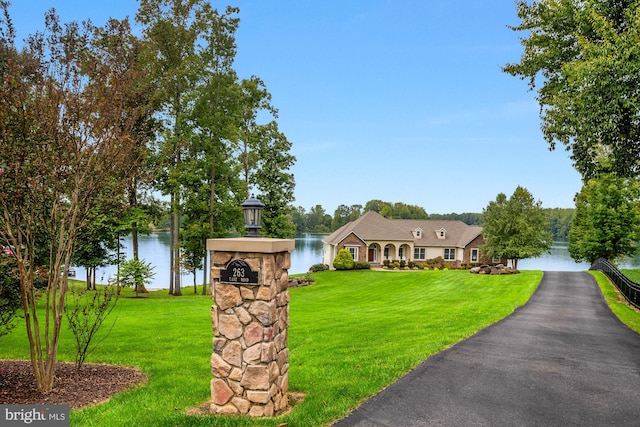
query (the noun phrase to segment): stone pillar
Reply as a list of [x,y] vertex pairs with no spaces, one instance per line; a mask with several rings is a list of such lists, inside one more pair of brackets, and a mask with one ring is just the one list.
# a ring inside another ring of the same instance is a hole
[[211,393],[212,397],[210,408],[212,413],[228,415],[246,415],[254,417],[268,417],[276,415],[288,407],[288,342],[289,308],[288,273],[290,266],[290,253],[295,247],[295,240],[256,238],[239,238],[235,239],[208,239],[207,250],[211,251],[211,282],[214,303],[212,307],[213,341]]

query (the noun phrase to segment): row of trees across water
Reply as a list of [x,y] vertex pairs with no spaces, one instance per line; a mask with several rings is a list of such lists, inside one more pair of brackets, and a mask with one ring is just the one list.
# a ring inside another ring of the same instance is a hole
[[[364,206],[359,204],[349,205],[342,204],[337,207],[332,216],[319,204],[307,210],[303,207],[292,208],[291,215],[292,221],[295,225],[297,234],[312,233],[329,233],[338,229],[347,223],[355,220],[368,211],[376,211],[386,218],[395,219],[407,219],[458,220],[470,225],[483,225],[483,213],[468,213],[428,214],[424,208],[416,205],[410,205],[400,202],[388,202],[380,200],[370,200]],[[548,230],[554,240],[567,240],[575,210],[571,208],[542,208],[548,222]]]

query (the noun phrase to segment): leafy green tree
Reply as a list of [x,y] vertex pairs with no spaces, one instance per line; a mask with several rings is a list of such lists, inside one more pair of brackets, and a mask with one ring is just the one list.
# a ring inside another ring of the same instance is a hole
[[303,233],[308,231],[307,226],[307,214],[305,209],[301,206],[296,207],[290,206],[290,213],[292,221],[295,225],[296,229],[296,234],[299,235]]
[[307,214],[307,230],[311,232],[327,232],[330,230],[332,218],[319,203],[310,209],[310,210]]
[[[241,103],[241,117],[239,131],[242,147],[240,155],[247,194],[252,186],[259,194],[259,199],[265,204],[260,234],[277,238],[289,238],[295,236],[295,225],[290,215],[289,205],[294,201],[293,192],[295,185],[294,175],[289,171],[297,159],[290,154],[291,144],[283,133],[279,131],[277,123],[277,109],[271,105],[271,95],[267,90],[262,80],[254,76],[252,78],[243,80],[240,84],[242,94]],[[258,123],[258,115],[269,115],[274,119],[264,124]]]
[[640,20],[637,1],[565,0],[541,0],[531,2],[517,1],[517,10],[521,23],[511,28],[523,33],[522,42],[524,50],[519,63],[505,65],[504,71],[528,80],[531,90],[538,88],[537,99],[541,108],[542,129],[544,137],[553,150],[557,143],[562,143],[571,154],[574,165],[585,181],[604,173],[610,172],[622,177],[635,177],[640,171],[640,123],[637,119],[640,109],[640,93],[637,89],[640,82],[640,61],[635,60],[640,54]]
[[379,200],[371,200],[366,203],[364,210],[366,212],[373,210],[386,218],[393,219],[426,219],[429,217],[423,207],[414,205],[410,205],[400,202],[392,203]]
[[640,239],[640,183],[636,179],[616,177],[612,174],[604,174],[596,178],[589,180],[575,197],[576,210],[569,235],[570,242],[568,250],[575,262],[586,261],[592,263],[599,258],[604,258],[612,262],[624,256],[633,256],[636,252],[638,243]]
[[228,7],[222,15],[205,0],[141,0],[136,19],[143,27],[143,38],[150,74],[157,90],[153,98],[158,106],[159,118],[164,122],[160,137],[159,154],[157,162],[164,169],[159,178],[163,192],[171,197],[171,269],[170,292],[174,295],[181,295],[180,274],[180,221],[183,203],[183,159],[194,134],[192,108],[211,86],[209,77],[228,69],[235,56],[234,34],[239,21],[235,16],[239,9]]
[[448,214],[430,214],[428,219],[437,220],[458,220],[463,222],[468,225],[480,225],[482,222],[482,213],[464,213],[460,214],[454,213]]
[[364,212],[373,211],[378,212],[376,213],[381,213],[382,209],[390,204],[387,202],[381,201],[383,200],[373,199],[375,200],[371,200],[366,203],[364,208]]
[[552,237],[549,231],[549,225],[547,217],[541,206],[541,202],[535,200],[528,190],[522,187],[518,186],[509,200],[504,193],[499,193],[495,201],[490,202],[483,212],[483,236],[485,240],[483,251],[487,256],[511,260],[513,268],[517,268],[518,260],[539,256],[550,249],[552,242]]
[[351,253],[346,249],[342,249],[338,251],[338,252],[334,260],[333,265],[336,270],[349,270],[354,269],[355,262]]
[[[203,294],[206,294],[206,274],[207,256],[205,244],[207,238],[216,237],[223,237],[242,229],[240,205],[246,192],[245,187],[239,176],[239,165],[236,160],[241,94],[235,73],[229,69],[221,69],[219,65],[218,71],[209,75],[207,79],[206,89],[200,92],[190,117],[194,132],[180,171],[180,178],[184,199],[181,247],[192,268],[203,268]],[[197,280],[194,274],[194,285]]]
[[362,205],[357,204],[349,206],[343,204],[338,206],[334,212],[331,229],[336,230],[344,225],[357,219],[363,214],[362,208],[363,209]]
[[[79,231],[90,221],[92,209],[105,193],[122,195],[125,178],[135,166],[130,159],[137,143],[131,135],[142,113],[132,108],[128,97],[139,80],[138,53],[131,46],[131,31],[127,22],[109,21],[105,30],[114,35],[107,45],[91,23],[62,25],[53,10],[46,15],[46,31],[31,36],[20,52],[15,45],[15,32],[10,22],[6,1],[0,4],[0,77],[0,154],[0,242],[13,247],[20,278],[20,290],[33,371],[39,391],[46,393],[53,389],[58,347],[72,255]],[[37,270],[45,266],[47,278],[43,302],[37,303],[35,285]],[[38,265],[36,256],[39,244],[45,244],[49,255],[45,265]],[[43,318],[46,327],[40,327]]]
[[283,133],[279,132],[277,122],[273,121],[257,129],[256,145],[255,149],[257,161],[255,170],[251,177],[250,182],[260,193],[260,199],[265,205],[262,217],[262,225],[261,234],[276,238],[290,238],[295,236],[295,226],[289,213],[288,205],[294,200],[293,196],[295,184],[294,177],[290,170],[295,161],[295,157],[290,154],[291,144]]
[[121,264],[119,276],[117,279],[118,286],[129,287],[133,287],[137,297],[140,290],[145,289],[145,285],[150,284],[152,278],[156,275],[153,271],[153,267],[150,263],[140,259],[129,259]]
[[572,221],[575,211],[573,208],[555,208],[551,209],[545,209],[545,212],[549,218],[550,230],[554,240],[568,240]]

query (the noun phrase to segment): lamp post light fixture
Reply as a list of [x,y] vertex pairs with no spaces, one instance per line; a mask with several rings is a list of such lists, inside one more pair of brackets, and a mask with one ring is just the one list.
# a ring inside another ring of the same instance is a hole
[[257,231],[261,228],[261,216],[265,205],[258,199],[252,194],[246,201],[242,203],[242,207],[244,216],[245,227],[248,231],[247,237],[260,237]]

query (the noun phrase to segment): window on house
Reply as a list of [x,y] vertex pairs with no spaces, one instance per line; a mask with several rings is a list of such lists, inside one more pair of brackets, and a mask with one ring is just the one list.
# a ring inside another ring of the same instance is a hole
[[436,232],[437,238],[441,240],[446,238],[446,230],[443,228],[439,229],[441,230],[436,230]]
[[416,247],[414,249],[414,257],[412,257],[416,260],[425,260],[426,258],[426,248],[422,248]]
[[358,261],[358,247],[350,246],[352,247],[346,247],[346,248],[351,254],[354,260]]
[[404,249],[405,248],[401,247],[399,249],[399,259],[402,260],[404,259]]
[[444,251],[444,260],[447,260],[451,261],[456,259],[456,252],[455,248],[445,248]]
[[389,247],[387,246],[385,246],[384,251],[384,259],[389,259]]
[[473,263],[475,263],[479,261],[479,249],[471,249],[470,260]]

